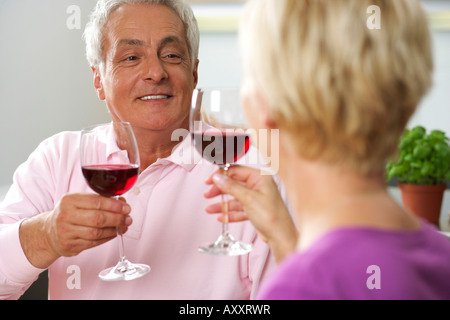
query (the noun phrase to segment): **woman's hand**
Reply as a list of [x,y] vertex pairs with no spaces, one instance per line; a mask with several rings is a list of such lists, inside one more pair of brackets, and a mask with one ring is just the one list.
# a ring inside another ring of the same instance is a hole
[[[260,170],[248,167],[238,166],[233,166],[228,169],[226,176],[218,170],[207,179],[206,183],[213,186],[203,195],[207,198],[212,198],[222,194],[230,194],[235,198],[228,202],[229,213],[229,221],[234,222],[250,220],[257,230],[259,235],[270,247],[277,261],[281,261],[284,257],[292,252],[296,246],[298,234],[293,221],[285,204],[281,196],[276,183],[270,175],[261,175]],[[222,213],[222,203],[215,203],[206,208],[207,213]],[[218,218],[221,220],[222,216]]]

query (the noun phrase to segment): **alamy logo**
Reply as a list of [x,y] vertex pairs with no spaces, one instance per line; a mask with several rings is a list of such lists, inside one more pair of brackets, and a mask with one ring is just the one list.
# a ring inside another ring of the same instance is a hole
[[381,270],[379,266],[375,265],[372,265],[367,268],[366,273],[370,275],[366,281],[366,285],[369,290],[372,290],[377,289],[377,290],[381,289]]
[[367,20],[367,28],[371,30],[377,29],[381,29],[381,12],[380,7],[376,5],[372,5],[367,8],[367,14],[371,14],[370,15]]
[[70,275],[69,276],[66,281],[66,285],[69,290],[80,290],[81,288],[81,270],[79,266],[77,265],[71,265],[67,268],[66,273]]
[[70,5],[69,7],[68,5],[66,12],[68,15],[66,22],[66,25],[69,30],[80,30],[81,28],[81,10],[79,6],[75,5]]

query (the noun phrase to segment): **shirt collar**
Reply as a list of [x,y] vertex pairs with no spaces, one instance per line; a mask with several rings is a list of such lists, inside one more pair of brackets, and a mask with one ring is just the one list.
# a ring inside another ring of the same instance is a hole
[[99,141],[105,143],[106,147],[106,154],[108,159],[115,154],[121,152],[122,150],[118,147],[116,142],[115,139],[115,134],[112,126],[109,126],[102,130],[104,130],[104,134],[100,136]]
[[161,160],[171,162],[183,168],[188,171],[192,170],[200,160],[200,156],[193,147],[193,143],[191,135],[187,130],[187,135],[183,139],[173,150],[172,154],[168,157]]
[[[187,171],[191,171],[201,160],[200,156],[193,147],[192,143],[192,139],[191,135],[188,130],[184,130],[185,136],[181,136],[182,141],[175,146],[173,150],[171,155],[165,158],[159,159],[154,164],[161,164],[172,163],[179,166],[183,168]],[[100,135],[99,142],[106,144],[106,153],[108,158],[115,156],[119,153],[123,152],[123,150],[120,150],[115,141],[114,134],[113,130],[105,129],[104,134]]]

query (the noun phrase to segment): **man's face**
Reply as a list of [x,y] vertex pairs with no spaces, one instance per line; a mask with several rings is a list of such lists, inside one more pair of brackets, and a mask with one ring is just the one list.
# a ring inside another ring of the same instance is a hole
[[105,65],[102,77],[99,71],[94,69],[94,76],[95,86],[100,99],[106,100],[113,121],[127,121],[138,127],[154,130],[173,130],[179,128],[188,128],[189,113],[192,93],[197,83],[197,62],[194,68],[190,57],[184,24],[174,11],[164,5],[131,4],[120,7],[112,13],[105,27],[103,47]]

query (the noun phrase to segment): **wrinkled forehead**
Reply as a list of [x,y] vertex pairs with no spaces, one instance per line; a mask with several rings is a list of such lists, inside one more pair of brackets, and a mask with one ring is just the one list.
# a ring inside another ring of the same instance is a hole
[[184,23],[178,15],[172,8],[159,4],[125,4],[114,10],[110,15],[105,25],[103,32],[105,40],[112,37],[125,34],[129,39],[131,35],[138,34],[142,36],[146,35],[149,37],[155,34],[169,34],[180,38],[186,41],[186,29]]

